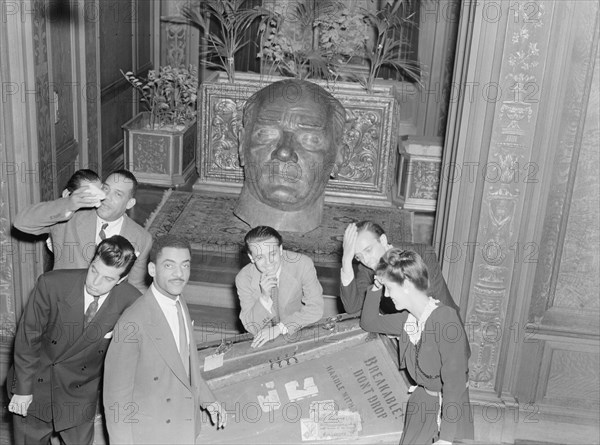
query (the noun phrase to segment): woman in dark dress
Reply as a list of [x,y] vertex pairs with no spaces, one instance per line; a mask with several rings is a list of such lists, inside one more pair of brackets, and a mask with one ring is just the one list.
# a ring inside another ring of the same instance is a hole
[[[400,365],[406,369],[415,383],[411,390],[406,412],[401,444],[439,444],[452,443],[455,439],[473,439],[473,421],[468,389],[468,345],[465,330],[455,310],[441,304],[434,298],[427,295],[429,284],[427,267],[420,256],[412,251],[393,248],[385,253],[376,268],[376,285],[367,292],[361,324],[365,330],[399,336]],[[379,313],[379,294],[377,286],[385,286],[384,295],[392,298],[397,309],[404,311],[398,314],[384,315]]]

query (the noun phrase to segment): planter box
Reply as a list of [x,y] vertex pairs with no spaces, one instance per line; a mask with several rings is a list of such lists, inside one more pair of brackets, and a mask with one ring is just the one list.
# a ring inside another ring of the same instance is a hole
[[442,149],[443,143],[441,137],[417,137],[411,136],[403,138],[399,146],[398,187],[395,196],[395,203],[404,209],[411,210],[434,212],[436,210],[439,184],[441,171]]
[[140,183],[168,186],[183,185],[192,173],[195,165],[196,143],[196,136],[197,126],[195,120],[181,130],[159,129],[147,129],[150,115],[148,111],[139,114],[122,126],[124,133],[124,151],[125,165],[136,177]]
[[[344,136],[344,161],[337,178],[329,180],[325,194],[325,202],[387,206],[392,206],[392,185],[395,179],[396,151],[399,122],[399,104],[395,97],[396,82],[383,83],[374,94],[369,94],[356,83],[341,82],[331,83],[315,81],[335,96],[345,107],[350,118]],[[220,73],[214,73],[213,77],[206,80],[200,87],[200,112],[197,166],[199,177],[193,189],[224,192],[239,193],[243,183],[243,171],[239,164],[237,132],[240,127],[244,104],[253,93],[273,82],[284,79],[277,76],[264,76],[240,73],[236,73],[236,82],[232,84],[227,82],[226,76]]]

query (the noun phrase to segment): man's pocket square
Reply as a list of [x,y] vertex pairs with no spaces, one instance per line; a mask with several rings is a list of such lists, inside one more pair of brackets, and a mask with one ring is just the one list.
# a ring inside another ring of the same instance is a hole
[[104,337],[104,339],[111,339],[113,336],[113,332],[115,331],[111,331],[107,333]]

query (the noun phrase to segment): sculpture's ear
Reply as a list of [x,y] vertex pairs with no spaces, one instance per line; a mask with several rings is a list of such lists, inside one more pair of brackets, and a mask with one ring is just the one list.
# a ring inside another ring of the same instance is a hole
[[339,144],[337,148],[336,157],[334,163],[333,168],[331,172],[330,177],[335,179],[337,176],[342,165],[343,161],[343,144]]
[[240,127],[238,131],[238,150],[240,165],[242,168],[245,164],[245,131],[244,127]]

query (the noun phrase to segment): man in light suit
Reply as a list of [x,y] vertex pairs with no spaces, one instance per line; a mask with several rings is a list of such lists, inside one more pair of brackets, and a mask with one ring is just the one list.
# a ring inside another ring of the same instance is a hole
[[126,210],[131,209],[136,203],[135,196],[138,184],[134,175],[126,170],[117,170],[108,176],[101,187],[106,196],[97,208],[98,197],[87,187],[77,189],[69,196],[52,201],[39,203],[25,209],[16,216],[14,224],[16,228],[26,233],[37,235],[48,233],[52,239],[54,254],[54,269],[64,269],[87,268],[94,253],[95,247],[102,239],[118,234],[126,238],[135,247],[137,259],[128,278],[129,282],[142,292],[146,291],[146,265],[152,241],[151,235],[126,215]]
[[135,287],[124,281],[136,258],[133,246],[123,237],[117,235],[100,242],[88,269],[50,271],[41,276],[21,318],[15,339],[14,364],[7,377],[7,389],[11,398],[8,410],[14,413],[15,444],[49,444],[51,435],[57,431],[65,444],[91,444],[94,438],[94,422],[105,354],[112,337],[114,326],[122,312],[139,297],[140,293]]
[[186,239],[170,235],[166,235],[155,240],[150,255],[148,270],[154,280],[147,292],[121,316],[115,328],[115,337],[109,348],[106,358],[104,380],[104,404],[110,444],[195,444],[200,430],[201,408],[205,408],[218,428],[225,426],[226,415],[200,374],[196,345],[193,336],[193,328],[186,303],[180,296],[190,277],[191,249]]
[[255,336],[251,346],[257,348],[283,334],[293,333],[306,325],[316,322],[322,317],[324,308],[322,285],[318,281],[315,268],[311,259],[301,254],[283,250],[281,235],[273,228],[266,226],[257,226],[248,232],[244,241],[251,263],[245,266],[236,277],[236,285],[241,307],[240,318],[246,330]]

